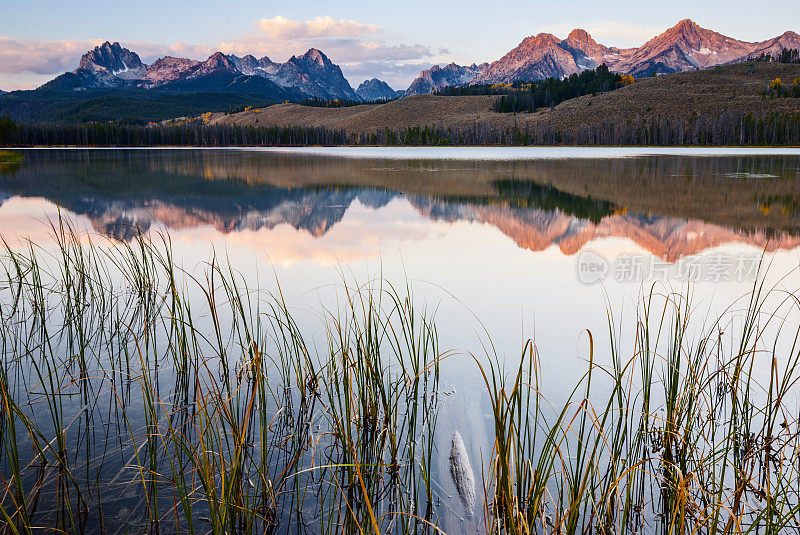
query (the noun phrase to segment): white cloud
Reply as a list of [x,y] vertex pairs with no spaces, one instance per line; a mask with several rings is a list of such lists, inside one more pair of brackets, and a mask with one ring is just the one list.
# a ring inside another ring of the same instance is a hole
[[427,46],[402,44],[392,45],[375,41],[360,42],[356,43],[346,41],[330,42],[326,53],[336,58],[338,62],[345,64],[349,63],[380,60],[385,61],[401,61],[414,60],[430,56],[430,51]]
[[222,52],[241,55],[250,54],[269,57],[274,61],[285,61],[289,56],[300,54],[313,47],[321,50],[336,63],[383,60],[403,61],[420,59],[431,55],[430,49],[426,46],[390,42],[384,29],[371,24],[364,24],[351,20],[336,20],[329,16],[323,16],[300,22],[279,15],[271,18],[265,18],[255,23],[256,31],[236,40],[224,42],[219,46]]
[[334,37],[354,37],[383,31],[379,27],[369,24],[362,24],[352,20],[336,20],[329,16],[319,16],[303,22],[295,21],[277,14],[274,18],[264,18],[255,24],[266,36],[273,38],[300,39],[305,38]]
[[211,46],[190,44],[179,42],[169,45],[144,42],[126,42],[121,44],[140,55],[142,61],[148,64],[162,57],[166,56],[183,57],[192,59],[203,60],[219,49]]
[[255,31],[237,40],[221,43],[220,51],[239,55],[250,54],[269,57],[274,61],[285,61],[289,56],[301,54],[312,47],[320,49],[334,62],[341,66],[345,75],[355,88],[358,79],[378,77],[398,88],[405,88],[420,70],[421,60],[427,60],[433,56],[431,49],[426,45],[400,43],[389,36],[384,28],[351,20],[336,20],[328,16],[298,22],[279,15],[274,17],[262,19],[255,24]]
[[220,45],[219,50],[225,53],[239,55],[252,54],[256,56],[267,56],[274,61],[285,61],[289,56],[302,54],[310,48],[316,48],[322,50],[334,63],[343,64],[354,62],[372,60],[391,60],[400,61],[417,59],[430,56],[431,52],[428,47],[421,45],[389,44],[378,41],[363,41],[351,39],[328,39],[298,40],[277,42],[258,39],[244,39],[239,41],[226,42]]
[[19,40],[6,37],[0,37],[0,73],[10,73],[17,74],[25,72],[40,74],[47,74],[58,73],[74,69],[77,65],[77,61],[84,52],[100,44],[102,40],[31,41]]
[[41,86],[53,78],[53,74],[39,74],[28,71],[24,71],[19,73],[12,73],[0,72],[0,90],[8,91],[15,90],[31,90]]
[[620,48],[637,47],[663,32],[664,28],[645,26],[616,21],[608,21],[579,22],[558,24],[545,27],[541,31],[555,34],[559,37],[564,38],[575,28],[585,29],[596,41],[607,46],[615,46]]

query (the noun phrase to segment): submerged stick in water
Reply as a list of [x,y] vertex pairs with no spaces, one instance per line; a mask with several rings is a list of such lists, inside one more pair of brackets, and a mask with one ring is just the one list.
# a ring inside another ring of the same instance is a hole
[[457,430],[453,435],[451,448],[450,461],[451,473],[459,495],[468,516],[474,515],[475,490],[474,477],[468,455],[461,436]]

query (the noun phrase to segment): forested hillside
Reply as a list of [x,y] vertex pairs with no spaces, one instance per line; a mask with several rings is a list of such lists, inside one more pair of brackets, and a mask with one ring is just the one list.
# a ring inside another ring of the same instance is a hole
[[199,92],[183,93],[135,89],[93,89],[95,90],[72,91],[44,90],[11,92],[0,96],[0,116],[9,116],[17,121],[31,123],[45,122],[72,123],[99,122],[112,122],[142,125],[181,116],[196,116],[208,111],[219,112],[250,106],[264,107],[274,102],[263,96],[251,93]]
[[689,120],[676,118],[606,121],[597,125],[582,125],[562,129],[546,124],[533,129],[529,125],[499,128],[490,123],[476,123],[454,128],[419,126],[397,129],[388,128],[370,132],[349,132],[343,129],[303,126],[246,126],[227,124],[205,125],[195,122],[182,124],[145,126],[110,124],[70,125],[42,124],[35,125],[17,124],[9,119],[0,119],[0,146],[193,146],[276,146],[341,145],[634,145],[705,146],[800,145],[800,114],[784,115],[775,113],[767,115],[725,113],[713,116],[697,116]]

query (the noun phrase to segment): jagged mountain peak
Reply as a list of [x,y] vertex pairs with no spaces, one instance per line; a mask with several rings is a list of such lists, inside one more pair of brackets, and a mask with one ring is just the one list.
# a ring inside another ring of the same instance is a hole
[[686,18],[680,21],[670,30],[685,32],[696,32],[703,29],[695,22],[691,19]]
[[792,50],[793,49],[800,49],[800,35],[792,31],[788,31],[776,37],[756,44],[748,57],[757,57],[763,54],[770,55],[774,57],[779,57],[784,49]]
[[404,94],[406,96],[429,94],[434,90],[442,87],[456,85],[465,85],[473,81],[488,66],[485,64],[479,65],[461,66],[454,63],[451,63],[443,67],[435,65],[428,69],[422,70],[418,76],[411,84]]
[[87,52],[83,57],[99,57],[98,55],[102,54],[107,55],[113,55],[120,54],[124,51],[131,52],[128,50],[123,48],[119,42],[115,41],[115,42],[106,41],[99,45],[93,49]]
[[187,74],[199,64],[199,61],[183,58],[178,58],[170,56],[165,56],[152,63],[147,69],[146,77],[150,84],[155,85],[176,80]]
[[693,44],[703,41],[724,40],[734,40],[716,32],[702,27],[690,19],[684,19],[655,38],[653,39],[659,41],[683,39]]
[[100,52],[106,52],[104,53],[114,52],[119,53],[122,49],[122,47],[118,41],[113,42],[107,41],[96,47],[91,51],[86,54],[90,54]]
[[550,33],[539,33],[539,34],[525,38],[520,45],[534,46],[549,45],[557,45],[562,41],[554,35]]
[[782,34],[774,38],[757,44],[758,45],[762,45],[768,43],[778,43],[782,44],[786,48],[791,49],[800,47],[800,34],[793,31],[787,31]]
[[580,28],[576,28],[571,31],[567,38],[568,39],[578,40],[585,41],[594,41],[590,34],[585,30]]
[[300,66],[305,69],[320,70],[336,66],[322,52],[315,48],[311,48],[305,53],[301,55],[292,55],[284,65],[289,64]]
[[196,67],[190,74],[191,77],[198,77],[218,72],[238,73],[239,71],[233,58],[221,52],[215,52],[207,59],[198,65]]
[[358,86],[359,88],[364,86],[373,85],[380,83],[386,83],[377,78],[373,78],[371,79],[367,79],[365,80]]
[[205,63],[213,64],[222,66],[233,67],[235,66],[230,56],[227,55],[221,52],[215,52],[207,59]]
[[562,43],[577,51],[581,52],[596,63],[608,62],[613,59],[606,56],[619,51],[600,44],[585,30],[581,29],[574,29]]
[[344,77],[340,67],[332,62],[324,53],[315,48],[311,48],[304,54],[300,56],[293,56],[285,63],[280,65],[275,74],[276,82],[282,85],[297,87],[309,95],[326,99],[335,99],[358,100],[358,96]]
[[730,62],[746,57],[753,51],[755,44],[734,39],[700,26],[690,19],[685,19],[666,31],[650,40],[632,54],[620,67],[620,71],[638,75],[657,74],[699,69]]
[[571,43],[578,44],[582,44],[592,46],[597,46],[598,44],[586,30],[577,28],[572,30],[565,41]]
[[307,67],[312,67],[323,69],[335,66],[329,58],[321,51],[315,48],[311,48],[306,52],[298,57],[294,55],[287,61],[293,63],[298,64],[302,63]]
[[126,79],[142,79],[146,72],[146,67],[137,54],[121,46],[119,42],[113,42],[105,41],[105,42],[84,54],[81,58],[78,68],[75,72],[80,69],[102,75],[111,75]]
[[321,66],[331,63],[327,56],[319,50],[315,48],[311,48],[304,54],[303,54],[302,58],[315,62]]
[[385,82],[377,78],[374,78],[363,81],[356,90],[356,93],[361,100],[367,101],[388,100],[397,98],[398,94]]
[[584,69],[595,67],[594,63],[582,52],[573,48],[550,33],[542,33],[526,38],[517,46],[500,59],[490,64],[476,79],[476,83],[491,83],[500,82],[507,83],[519,80],[536,80],[551,77],[560,77],[574,73]]

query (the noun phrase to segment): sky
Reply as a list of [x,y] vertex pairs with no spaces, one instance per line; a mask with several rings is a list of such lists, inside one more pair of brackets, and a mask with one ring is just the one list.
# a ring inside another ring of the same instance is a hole
[[405,88],[421,69],[454,61],[462,65],[497,60],[527,36],[549,31],[562,39],[574,28],[585,28],[599,42],[609,46],[628,47],[638,46],[687,17],[701,25],[740,40],[762,41],[789,30],[800,31],[800,11],[795,0],[775,0],[761,10],[752,1],[674,0],[667,2],[573,0],[568,2],[512,0],[493,2],[470,0],[404,0],[398,3],[355,0],[340,3],[318,0],[283,2],[247,0],[139,0],[135,2],[100,2],[84,0],[0,0],[0,90],[31,89],[77,66],[81,54],[106,40],[117,41],[139,54],[145,64],[165,55],[204,59],[216,51],[269,57],[279,62],[316,46],[338,64],[354,87],[366,78],[379,77],[396,88]]

